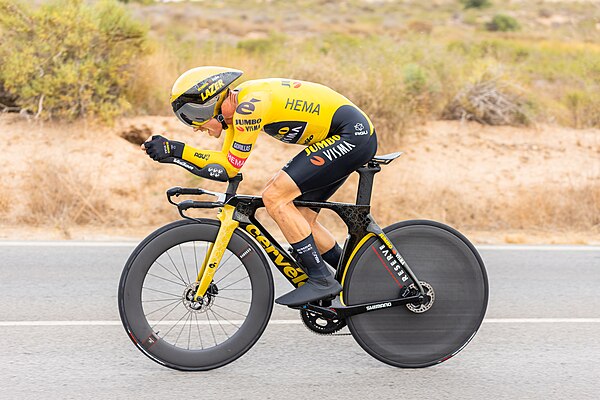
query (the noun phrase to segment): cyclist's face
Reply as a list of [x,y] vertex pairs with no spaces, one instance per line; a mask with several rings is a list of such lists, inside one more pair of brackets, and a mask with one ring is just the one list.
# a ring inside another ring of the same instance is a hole
[[217,138],[219,138],[221,134],[222,130],[222,126],[220,122],[219,122],[214,118],[212,118],[200,126],[193,127],[194,131],[199,131],[206,132],[211,136]]

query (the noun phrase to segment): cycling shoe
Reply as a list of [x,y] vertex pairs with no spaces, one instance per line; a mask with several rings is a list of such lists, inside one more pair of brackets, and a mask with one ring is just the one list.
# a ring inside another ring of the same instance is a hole
[[331,276],[324,278],[310,278],[305,284],[286,294],[274,300],[278,304],[288,306],[297,306],[323,299],[327,299],[335,296],[342,290],[342,286]]

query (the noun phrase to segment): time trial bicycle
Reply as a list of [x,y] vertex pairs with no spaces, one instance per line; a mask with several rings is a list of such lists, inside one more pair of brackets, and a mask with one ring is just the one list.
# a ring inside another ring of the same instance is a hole
[[[139,350],[158,363],[177,370],[200,371],[221,367],[239,358],[257,342],[269,322],[274,302],[274,283],[268,260],[296,288],[309,279],[301,265],[256,219],[255,212],[264,205],[261,197],[236,194],[242,175],[229,179],[222,173],[199,168],[180,159],[167,159],[202,177],[229,182],[225,194],[197,188],[174,187],[167,191],[168,201],[176,207],[183,218],[158,229],[141,242],[129,257],[120,279],[118,297],[120,317],[127,333]],[[426,220],[402,221],[381,229],[370,214],[370,204],[374,175],[402,153],[394,153],[375,157],[357,171],[360,176],[356,204],[329,202],[295,201],[295,206],[333,210],[348,226],[348,235],[334,276],[344,287],[335,303],[329,299],[296,307],[305,325],[316,333],[332,334],[347,325],[352,336],[367,353],[384,363],[403,368],[427,367],[446,361],[465,347],[475,335],[485,315],[488,299],[488,282],[485,267],[475,247],[458,231],[442,223]],[[194,218],[186,214],[190,209],[218,208],[217,219]],[[217,198],[212,201],[185,200],[174,202],[181,195],[209,195]]]

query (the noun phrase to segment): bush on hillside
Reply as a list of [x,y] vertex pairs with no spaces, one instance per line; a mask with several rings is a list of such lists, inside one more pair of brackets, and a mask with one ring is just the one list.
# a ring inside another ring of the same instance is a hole
[[571,122],[572,126],[579,128],[600,127],[600,96],[598,92],[592,91],[588,92],[580,90],[572,90],[567,93],[565,102],[571,115]]
[[124,7],[113,0],[103,0],[91,5],[82,0],[58,0],[33,8],[12,0],[0,0],[0,28],[3,32],[0,48],[0,87],[4,88],[5,95],[12,98],[21,109],[38,117],[49,118],[54,116],[72,118],[83,116],[95,116],[108,120],[124,112],[130,106],[124,96],[125,86],[134,72],[130,63],[144,51],[146,30],[129,16]]
[[462,89],[445,108],[442,116],[446,119],[457,120],[473,120],[483,124],[494,125],[520,125],[527,124],[531,121],[528,115],[527,104],[521,97],[514,86],[497,78],[485,78],[480,81],[469,85]]
[[490,7],[492,4],[490,0],[460,0],[460,3],[463,5],[465,9],[474,8],[480,9],[483,8]]
[[497,31],[504,32],[513,31],[517,31],[520,29],[520,25],[516,19],[508,15],[498,14],[493,17],[491,21],[486,24],[486,29],[489,31]]

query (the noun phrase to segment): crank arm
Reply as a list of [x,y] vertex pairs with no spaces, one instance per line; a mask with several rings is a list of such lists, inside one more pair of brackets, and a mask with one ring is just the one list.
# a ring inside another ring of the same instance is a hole
[[325,307],[314,305],[309,303],[305,305],[299,306],[294,306],[289,308],[300,310],[307,310],[312,311],[322,317],[326,319],[335,319],[339,318],[338,314],[335,308]]

